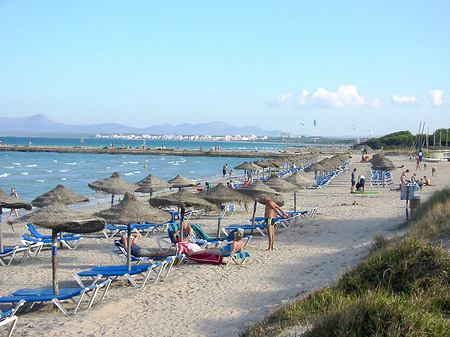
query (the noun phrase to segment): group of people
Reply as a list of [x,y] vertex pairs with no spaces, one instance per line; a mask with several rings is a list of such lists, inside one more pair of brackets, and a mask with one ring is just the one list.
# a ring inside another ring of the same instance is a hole
[[365,176],[361,174],[362,175],[359,175],[357,181],[356,178],[356,173],[357,169],[355,168],[354,168],[351,174],[351,193],[355,193],[355,189],[362,194],[364,193],[365,189]]
[[224,164],[222,169],[223,177],[224,179],[227,175],[227,172],[230,179],[232,176],[232,170],[228,168],[228,164]]
[[[234,232],[234,240],[223,247],[219,248],[206,248],[202,247],[207,241],[197,238],[193,229],[184,220],[181,224],[182,228],[178,229],[173,235],[176,245],[165,251],[157,250],[153,250],[141,247],[137,243],[139,239],[140,235],[138,232],[133,232],[130,237],[131,247],[131,255],[139,257],[148,257],[152,258],[161,257],[165,257],[173,255],[177,255],[183,253],[189,256],[201,254],[218,255],[237,253],[242,252],[243,246],[242,237],[243,239],[243,231],[238,231]],[[126,251],[128,247],[128,235],[122,235],[122,244]]]
[[[220,248],[206,248],[202,247],[207,241],[197,238],[194,229],[182,220],[180,229],[173,233],[173,237],[176,244],[167,251],[153,250],[141,247],[137,243],[141,234],[137,232],[133,232],[130,237],[131,248],[131,255],[139,257],[166,257],[171,255],[175,255],[183,253],[188,256],[192,256],[200,254],[219,255],[237,253],[243,252],[243,244],[242,240],[244,232],[240,230],[235,231],[233,235],[233,241]],[[291,217],[285,211],[266,195],[262,194],[259,201],[265,205],[265,210],[264,215],[267,228],[268,238],[268,251],[273,251],[275,238],[274,223],[277,216],[284,218]],[[128,236],[123,234],[121,239],[123,247],[127,250],[128,244]]]
[[402,172],[400,179],[400,188],[408,183],[417,184],[418,186],[421,191],[423,186],[432,186],[431,181],[426,175],[422,178],[418,178],[415,172],[409,180],[406,175],[410,172],[408,168],[406,170]]

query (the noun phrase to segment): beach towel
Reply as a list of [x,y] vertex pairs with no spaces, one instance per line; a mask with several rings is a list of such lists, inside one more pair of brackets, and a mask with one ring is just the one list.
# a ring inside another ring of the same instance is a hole
[[223,256],[221,255],[215,255],[207,253],[203,253],[194,255],[189,255],[189,252],[198,252],[206,249],[204,249],[200,247],[196,244],[188,242],[189,243],[180,243],[179,245],[182,247],[183,251],[186,255],[186,257],[193,261],[200,263],[203,263],[219,265],[222,264],[223,260]]

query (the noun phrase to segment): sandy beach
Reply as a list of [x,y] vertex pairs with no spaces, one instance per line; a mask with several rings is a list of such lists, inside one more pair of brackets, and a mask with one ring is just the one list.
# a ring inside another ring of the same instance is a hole
[[[381,191],[381,194],[350,195],[350,171],[338,174],[325,189],[299,190],[296,209],[303,211],[319,205],[317,216],[289,229],[281,229],[276,233],[275,252],[267,252],[267,238],[256,234],[245,250],[251,254],[251,258],[242,266],[231,265],[226,269],[214,265],[184,264],[176,266],[167,280],[157,285],[149,284],[142,290],[137,290],[121,281],[113,283],[105,301],[96,304],[89,310],[80,310],[75,316],[65,317],[50,305],[40,306],[25,315],[21,313],[14,336],[121,336],[125,335],[144,336],[170,336],[177,333],[187,336],[235,336],[264,317],[277,307],[327,284],[363,259],[376,234],[391,236],[403,232],[397,228],[405,219],[405,201],[401,201],[398,189],[401,171],[407,168],[420,177],[429,176],[433,185],[416,192],[424,200],[436,190],[441,189],[449,184],[450,166],[449,162],[429,163],[426,170],[415,171],[415,162],[410,162],[407,156],[389,157],[396,166],[404,165],[404,169],[393,171],[394,185],[383,188],[370,186],[370,164],[354,162],[361,157],[355,153],[350,169],[357,168],[357,173],[366,175],[366,191]],[[108,254],[114,248],[113,239],[107,239],[100,233],[87,235],[77,250],[59,249],[58,254],[60,287],[76,285],[73,274],[96,266],[112,264]],[[51,251],[46,248],[38,259],[0,268],[0,296],[5,296],[16,290],[26,287],[51,287]],[[27,232],[24,224],[14,225],[14,230],[7,224],[4,215],[2,224],[5,245],[14,245],[20,243],[20,235]],[[221,225],[246,224],[251,215],[251,206],[248,212],[239,205],[238,210],[233,216],[224,218]],[[213,236],[217,226],[217,217],[209,216],[194,220]],[[156,233],[140,240],[139,245],[146,247],[157,247]],[[293,194],[284,194],[285,204],[282,208],[287,211],[293,210]],[[258,204],[257,216],[263,216],[263,206]],[[432,178],[431,167],[437,167],[437,175]]]

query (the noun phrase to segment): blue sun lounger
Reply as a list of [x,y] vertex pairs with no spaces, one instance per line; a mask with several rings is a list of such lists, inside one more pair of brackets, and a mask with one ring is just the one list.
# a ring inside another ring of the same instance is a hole
[[29,243],[24,245],[20,245],[12,247],[4,247],[3,252],[0,252],[0,266],[6,267],[10,265],[15,260],[19,261],[19,263],[25,261],[27,257],[34,258],[38,257],[42,248],[43,244],[41,241],[36,243]]
[[[120,277],[125,277],[135,288],[142,289],[146,284],[152,274],[155,273],[154,283],[156,284],[160,277],[166,263],[169,263],[165,260],[156,264],[136,265],[132,265],[131,270],[127,270],[127,265],[119,266],[100,266],[78,273],[74,277],[75,279],[81,287],[85,286],[80,277],[91,277],[94,283],[103,278],[112,278],[116,279]],[[137,276],[143,276],[143,281],[139,284],[137,280],[136,281]]]
[[[30,232],[30,235],[25,234],[21,236],[23,242],[26,243],[33,242],[31,243],[41,242],[44,244],[52,244],[52,237],[49,235],[43,235],[31,224],[26,224]],[[76,249],[84,237],[80,235],[77,235],[70,233],[58,237],[57,242],[61,243],[65,246],[70,249]]]
[[[159,277],[159,281],[164,281],[169,274],[172,268],[176,261],[180,262],[184,260],[185,254],[180,254],[178,255],[173,255],[165,257],[140,257],[132,255],[130,256],[131,262],[135,262],[139,266],[141,262],[145,264],[146,263],[155,264],[157,261],[164,262],[163,270]],[[110,252],[110,258],[113,264],[115,262],[114,259],[115,256],[121,257],[125,260],[127,256],[127,252],[122,244],[121,240],[115,240],[114,242],[118,250]]]
[[[86,309],[89,309],[92,305],[100,288],[104,288],[100,301],[104,300],[105,297],[111,282],[110,278],[98,284],[94,284],[88,287],[72,288],[65,288],[59,289],[59,294],[53,294],[53,289],[45,289],[23,288],[13,293],[9,296],[0,297],[0,303],[18,303],[23,300],[27,306],[26,311],[31,310],[36,303],[45,302],[52,302],[67,316],[76,314],[85,295],[91,298],[90,299]],[[71,313],[70,311],[63,306],[62,302],[67,300],[71,300],[75,302],[75,306]],[[74,298],[78,296],[80,296],[76,302]]]
[[9,325],[8,332],[6,335],[8,337],[12,336],[13,331],[17,323],[17,319],[19,318],[15,315],[19,307],[20,307],[26,302],[24,301],[19,301],[15,307],[15,308],[9,310],[4,312],[0,313],[0,326],[2,326]]

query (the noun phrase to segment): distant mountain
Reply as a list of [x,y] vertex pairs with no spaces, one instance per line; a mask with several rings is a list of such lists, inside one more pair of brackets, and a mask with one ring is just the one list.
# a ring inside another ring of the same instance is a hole
[[151,126],[143,128],[137,128],[115,123],[106,123],[90,125],[71,125],[55,122],[43,115],[39,114],[27,117],[9,118],[0,118],[0,134],[11,136],[34,134],[101,134],[150,134],[154,135],[169,134],[198,135],[211,135],[215,136],[236,135],[250,135],[278,137],[281,131],[277,130],[271,131],[265,130],[252,126],[237,127],[229,123],[221,122],[215,122],[195,124],[190,123],[177,125],[163,124]]

